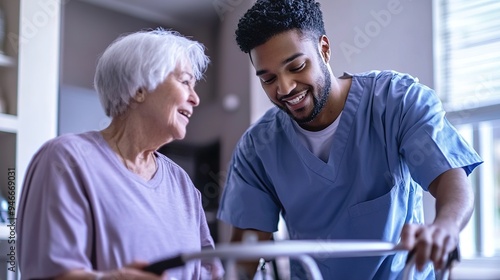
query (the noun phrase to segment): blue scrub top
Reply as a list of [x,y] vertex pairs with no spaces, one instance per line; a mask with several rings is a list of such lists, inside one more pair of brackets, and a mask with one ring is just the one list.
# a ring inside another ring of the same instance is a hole
[[[257,229],[268,232],[276,232],[280,212],[285,220],[291,239],[319,240],[324,239],[356,239],[398,242],[404,223],[423,223],[422,189],[427,191],[430,183],[440,174],[452,168],[463,167],[468,175],[482,162],[479,156],[459,135],[446,119],[441,103],[433,90],[419,83],[411,76],[391,71],[373,71],[352,76],[352,83],[332,145],[328,162],[324,162],[311,153],[300,141],[293,127],[292,120],[287,114],[277,108],[272,108],[257,122],[245,132],[234,151],[219,209],[218,218],[236,227]],[[407,253],[402,253],[391,256],[354,258],[318,258],[317,261],[325,279],[397,279],[401,274]],[[292,277],[305,278],[303,270],[292,264]],[[430,265],[422,274],[430,279],[434,278]]]

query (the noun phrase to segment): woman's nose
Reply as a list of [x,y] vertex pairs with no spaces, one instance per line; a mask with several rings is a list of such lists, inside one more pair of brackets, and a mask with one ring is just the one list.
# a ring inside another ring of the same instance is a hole
[[198,95],[195,90],[192,90],[192,94],[191,92],[189,99],[190,103],[195,107],[199,105],[200,103],[200,99]]

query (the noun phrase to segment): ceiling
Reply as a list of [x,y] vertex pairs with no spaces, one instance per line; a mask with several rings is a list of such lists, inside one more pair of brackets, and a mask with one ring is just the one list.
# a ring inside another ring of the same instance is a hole
[[212,18],[216,13],[214,5],[217,1],[227,1],[225,0],[81,0],[99,6],[137,17],[146,20],[164,24],[169,24],[182,19],[186,20],[186,16],[194,18]]

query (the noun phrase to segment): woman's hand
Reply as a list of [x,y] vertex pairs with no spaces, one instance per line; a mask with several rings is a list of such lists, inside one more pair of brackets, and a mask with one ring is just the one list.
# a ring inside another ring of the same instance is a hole
[[148,272],[144,272],[142,269],[148,265],[148,262],[136,261],[122,268],[116,270],[105,272],[92,272],[81,270],[74,270],[66,273],[60,276],[55,278],[55,280],[121,280],[160,280],[164,276],[158,276],[154,274]]
[[157,280],[161,279],[161,277],[151,273],[142,271],[142,269],[149,264],[146,262],[136,261],[120,269],[101,274],[97,279],[102,280]]

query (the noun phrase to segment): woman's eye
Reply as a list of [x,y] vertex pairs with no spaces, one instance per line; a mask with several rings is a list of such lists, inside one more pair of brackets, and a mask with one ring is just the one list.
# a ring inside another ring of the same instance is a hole
[[194,87],[194,83],[195,84],[193,81],[189,80],[183,80],[182,83],[183,84],[187,86]]
[[305,62],[303,63],[299,66],[291,69],[292,72],[296,72],[301,70],[305,67],[306,63]]

